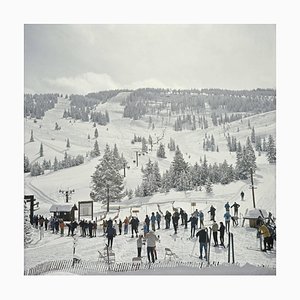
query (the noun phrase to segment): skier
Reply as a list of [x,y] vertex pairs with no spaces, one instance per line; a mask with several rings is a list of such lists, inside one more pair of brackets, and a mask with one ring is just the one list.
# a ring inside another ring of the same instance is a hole
[[92,236],[95,237],[96,237],[97,228],[97,224],[94,220],[93,222],[92,226],[93,224],[92,229]]
[[119,230],[119,235],[123,234],[122,233],[122,222],[120,218],[119,220],[118,226]]
[[210,219],[211,221],[215,221],[215,214],[216,208],[213,207],[213,205],[211,205],[210,210],[207,212],[210,213],[211,217]]
[[241,195],[241,199],[243,202],[244,198],[244,192],[242,190],[240,194]]
[[187,229],[188,216],[186,212],[184,210],[183,214],[183,218],[184,226],[185,226],[184,229]]
[[230,207],[229,202],[227,202],[224,207],[225,207],[226,213],[228,211],[229,213]]
[[137,238],[138,236],[138,231],[139,219],[136,217],[132,217],[131,222],[130,220],[132,235],[131,237],[133,238],[134,236],[134,231],[135,233]]
[[201,209],[199,212],[200,226],[201,227],[199,228],[204,227],[204,215]]
[[204,260],[205,258],[207,261],[207,245],[209,242],[209,238],[207,233],[207,229],[208,228],[204,227],[197,232],[196,237],[199,237],[200,254],[199,258],[202,259],[203,257],[203,248],[205,252]]
[[104,218],[103,222],[102,226],[103,224],[103,235],[105,235],[107,228],[107,222]]
[[214,242],[214,247],[217,247],[218,245],[218,223],[217,225],[216,221],[214,221],[212,227],[213,236]]
[[171,216],[172,216],[170,212],[167,210],[165,216],[166,225],[166,229],[169,229],[170,227]]
[[234,216],[237,217],[238,217],[238,209],[240,206],[238,203],[234,202],[234,203],[231,207],[231,208],[234,207]]
[[145,222],[145,223],[147,227],[146,232],[149,232],[150,228],[150,220],[148,215],[146,215]]
[[49,221],[46,216],[45,221],[45,229],[47,232],[48,226]]
[[157,213],[156,211],[156,216],[157,224],[158,228],[156,229],[160,229],[161,216],[158,211]]
[[151,220],[151,227],[154,232],[155,232],[155,226],[156,218],[154,212],[152,212],[150,220]]
[[59,222],[60,233],[62,237],[64,234],[64,223],[62,219],[60,219]]
[[128,228],[129,220],[127,216],[126,217],[123,222],[124,224],[124,234],[127,234],[128,232]]
[[177,234],[178,225],[179,215],[179,214],[176,210],[173,214],[172,219],[173,226],[174,228],[174,232],[175,230],[174,234]]
[[138,254],[137,257],[141,257],[141,254],[143,242],[143,235],[139,235],[138,239],[137,240],[137,250]]
[[112,227],[113,227],[113,221],[110,217],[109,220],[107,222],[107,228]]
[[183,212],[184,212],[182,208],[180,208],[179,215],[180,213],[181,221],[181,225],[184,225],[183,216]]
[[72,221],[71,228],[71,236],[74,236],[74,230],[77,228],[78,224],[75,220],[73,223]]
[[230,230],[230,224],[231,216],[229,212],[230,211],[226,211],[224,215],[225,224],[226,232],[229,232]]
[[219,232],[220,230],[220,240],[221,244],[219,244],[225,248],[224,241],[224,237],[225,227],[223,223],[224,222],[220,222],[220,226],[218,230]]
[[109,246],[111,250],[112,249],[113,241],[113,239],[116,235],[116,231],[114,227],[110,226],[111,227],[107,227],[106,236],[108,240],[108,248]]
[[[262,224],[259,228],[259,232],[263,235],[264,241],[263,239],[264,245],[264,249],[262,251],[266,252],[266,250],[271,250],[270,240],[270,236],[271,236],[270,232],[266,225],[262,223]],[[268,249],[267,247],[268,245]]]
[[189,222],[191,222],[191,237],[192,239],[195,235],[195,231],[197,222],[198,222],[198,218],[193,214],[188,221]]
[[94,236],[92,235],[93,233],[93,225],[91,221],[91,219],[88,224],[89,236],[91,238]]
[[[146,234],[147,246],[147,255],[149,263],[151,263],[151,259],[153,264],[155,261],[155,257],[154,250],[156,245],[156,241],[160,240],[159,239],[152,230],[150,232]],[[150,256],[151,254],[151,258],[150,260]]]

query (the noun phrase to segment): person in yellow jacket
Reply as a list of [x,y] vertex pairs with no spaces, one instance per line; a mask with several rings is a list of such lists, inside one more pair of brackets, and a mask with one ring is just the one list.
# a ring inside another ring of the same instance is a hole
[[[270,241],[271,234],[270,234],[269,230],[265,224],[262,224],[259,228],[259,232],[263,235],[264,241],[264,249],[261,251],[271,250]],[[268,249],[267,247],[268,244]]]

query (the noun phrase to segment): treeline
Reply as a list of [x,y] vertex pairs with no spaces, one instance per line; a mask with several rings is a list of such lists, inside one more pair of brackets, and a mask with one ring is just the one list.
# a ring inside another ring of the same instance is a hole
[[80,95],[70,95],[70,109],[64,111],[63,116],[63,118],[72,118],[76,120],[81,120],[85,122],[87,122],[91,121],[96,123],[100,125],[106,125],[110,121],[108,112],[106,110],[103,114],[101,111],[95,111],[96,106],[99,104],[99,100],[97,99],[88,98],[88,97]]
[[182,90],[160,89],[156,89],[146,88],[144,89],[138,89],[130,93],[130,94],[122,103],[124,106],[124,112],[123,116],[131,118],[136,120],[142,118],[146,113],[154,115],[155,114],[159,115],[163,110],[167,110],[168,118],[173,114],[184,114],[188,113],[192,115],[193,114],[199,114],[204,111],[205,105],[203,98],[199,95],[200,91],[198,90]]
[[208,122],[204,115],[202,116],[197,115],[197,121],[195,115],[186,114],[188,115],[178,116],[176,119],[174,125],[174,130],[177,131],[181,131],[186,129],[189,130],[196,130],[197,127],[204,129],[208,128]]
[[65,152],[64,159],[60,161],[55,157],[53,163],[49,160],[44,159],[42,163],[38,162],[35,162],[31,164],[27,156],[25,154],[24,159],[24,173],[26,173],[30,172],[31,176],[36,176],[44,174],[44,170],[49,170],[58,171],[58,170],[72,167],[77,166],[84,163],[84,158],[82,155],[78,155],[75,157],[73,157],[69,155]]
[[54,108],[55,104],[57,103],[57,99],[60,95],[56,93],[54,94],[24,94],[24,117],[29,117],[33,118],[40,119],[44,116],[46,111],[51,109]]
[[206,96],[206,100],[210,106],[211,109],[214,110],[220,109],[229,112],[250,112],[255,114],[260,113],[271,111],[276,109],[276,97],[260,95],[255,96],[251,96],[247,95],[248,96],[232,95],[228,94],[228,95],[219,94],[217,95],[211,94]]
[[201,93],[206,93],[204,94],[210,95],[237,96],[247,96],[251,97],[264,96],[275,97],[276,95],[276,90],[274,89],[263,89],[259,88],[251,90],[231,90],[225,89],[212,88],[208,89],[203,89],[202,88]]
[[249,114],[232,114],[228,115],[225,111],[224,115],[223,113],[220,113],[212,112],[211,117],[213,125],[216,126],[224,124],[233,122],[249,116]]
[[119,89],[115,90],[101,91],[94,93],[89,93],[85,96],[88,98],[90,98],[94,100],[97,99],[99,104],[99,102],[103,103],[107,102],[107,100],[111,98],[116,96],[117,95],[122,92],[129,92],[132,90],[126,89]]

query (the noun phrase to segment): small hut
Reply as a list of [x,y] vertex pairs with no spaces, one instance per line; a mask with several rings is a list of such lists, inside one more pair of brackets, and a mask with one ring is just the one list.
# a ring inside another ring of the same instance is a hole
[[255,228],[257,227],[257,220],[259,217],[264,219],[267,218],[268,218],[268,214],[266,210],[262,209],[252,209],[246,212],[244,217],[243,218],[243,226],[245,221],[245,220],[249,220],[249,226]]
[[75,210],[77,210],[77,208],[75,204],[66,203],[64,204],[55,204],[50,207],[50,213],[53,213],[53,216],[64,220],[65,221],[74,221],[75,219]]

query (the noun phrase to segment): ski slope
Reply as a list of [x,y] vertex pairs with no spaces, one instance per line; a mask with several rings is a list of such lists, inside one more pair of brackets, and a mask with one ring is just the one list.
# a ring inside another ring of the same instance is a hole
[[[97,110],[109,112],[110,122],[107,126],[97,126],[99,134],[98,141],[101,155],[107,142],[112,147],[116,144],[120,154],[122,153],[129,163],[130,169],[126,170],[124,181],[125,188],[135,189],[142,179],[141,167],[150,159],[158,162],[161,173],[168,169],[175,153],[166,150],[167,159],[158,159],[156,155],[157,145],[145,155],[139,156],[139,167],[134,163],[135,151],[141,151],[141,143],[130,144],[134,134],[148,138],[150,133],[154,140],[163,136],[161,142],[167,145],[171,136],[184,154],[185,160],[193,164],[205,155],[209,163],[221,163],[226,159],[229,164],[235,164],[235,153],[230,153],[227,149],[225,134],[229,133],[244,144],[251,131],[248,127],[248,118],[231,123],[225,130],[220,126],[201,130],[175,132],[170,126],[157,122],[154,130],[148,128],[147,118],[135,121],[122,117],[123,107],[119,104],[128,93],[121,93],[107,102],[98,106]],[[84,156],[94,148],[94,128],[92,123],[62,119],[63,111],[69,107],[69,101],[60,97],[58,103],[52,110],[46,112],[45,117],[35,123],[29,119],[24,120],[24,151],[30,161],[41,161],[45,158],[53,161],[56,156],[60,161],[66,151],[73,156],[80,154]],[[210,226],[208,210],[212,203],[216,208],[216,222],[223,221],[224,205],[228,200],[231,205],[236,200],[240,205],[240,225],[245,211],[254,207],[249,181],[240,181],[224,185],[213,185],[213,194],[207,194],[204,190],[196,191],[160,193],[144,198],[122,199],[119,216],[122,220],[130,214],[130,208],[139,209],[137,215],[142,224],[146,214],[157,211],[157,203],[163,212],[167,210],[172,211],[172,205],[183,208],[190,215],[194,209],[202,210],[205,214],[205,225]],[[24,194],[34,194],[41,205],[37,213],[49,217],[49,207],[55,203],[64,203],[64,196],[59,193],[59,189],[75,189],[70,203],[89,200],[91,177],[99,160],[86,158],[83,165],[54,172],[47,172],[43,175],[35,177],[25,174],[24,179]],[[46,232],[41,240],[39,230],[34,230],[35,242],[24,250],[24,268],[26,269],[48,260],[69,259],[72,255],[73,238]],[[256,237],[256,230],[249,227],[247,220],[245,226],[233,228],[236,261],[243,266],[247,264],[269,266],[276,269],[276,253],[263,253],[253,249],[259,249],[259,241]],[[256,207],[266,209],[276,216],[276,166],[268,163],[263,153],[260,157],[256,153],[258,169],[254,177]],[[185,230],[180,225],[177,236],[173,236],[173,229],[165,230],[163,222],[162,229],[157,231],[160,236],[160,242],[157,246],[158,260],[164,259],[164,247],[170,247],[183,261],[199,261],[199,242],[189,239],[190,229]],[[79,238],[75,253],[84,260],[97,261],[97,250],[103,250],[106,240],[102,235],[102,229],[98,226],[98,238]],[[113,248],[118,262],[130,262],[136,254],[136,239],[126,235],[115,237]],[[275,111],[250,117],[249,118],[257,134],[276,136]],[[202,145],[205,132],[214,135],[215,141],[219,148],[220,152],[203,152]],[[211,247],[211,261],[223,263],[227,261],[227,250]],[[105,206],[95,202],[94,210],[97,217],[106,210]],[[43,143],[45,157],[39,158],[39,143]],[[31,129],[33,130],[35,142],[29,143]],[[243,189],[245,193],[245,200],[240,202],[240,193]],[[61,131],[54,130],[55,122],[61,126]],[[70,141],[71,148],[67,150],[66,144],[67,137]],[[113,209],[108,216],[114,217],[117,212]],[[192,201],[196,203],[196,208],[191,206]],[[92,139],[86,139],[89,133]]]

